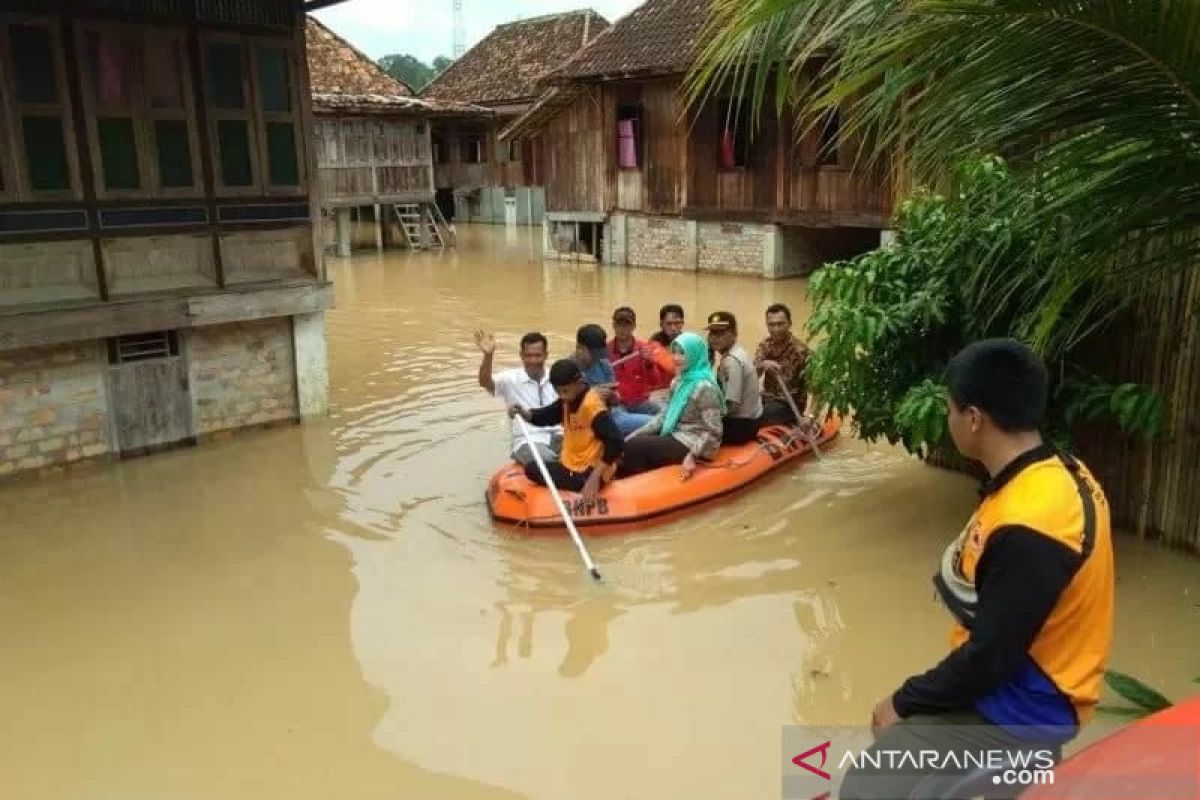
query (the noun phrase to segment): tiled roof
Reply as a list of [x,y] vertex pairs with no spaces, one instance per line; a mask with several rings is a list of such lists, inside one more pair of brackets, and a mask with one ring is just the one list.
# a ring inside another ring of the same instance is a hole
[[420,92],[423,98],[495,105],[507,102],[527,101],[539,95],[538,81],[610,26],[609,22],[593,11],[584,10],[517,21],[497,26],[491,33],[435,78]]
[[584,78],[671,74],[683,72],[690,67],[701,32],[708,16],[709,0],[649,0],[619,20],[603,35],[554,72],[553,78]]
[[307,55],[312,93],[328,95],[338,94],[355,95],[413,96],[412,88],[384,72],[373,60],[327,28],[313,17],[309,15],[306,28]]
[[408,112],[426,115],[446,115],[491,116],[495,113],[490,109],[469,104],[444,101],[430,100],[407,96],[368,94],[324,93],[312,93],[313,111],[318,114],[333,114],[349,112],[372,114],[390,114]]

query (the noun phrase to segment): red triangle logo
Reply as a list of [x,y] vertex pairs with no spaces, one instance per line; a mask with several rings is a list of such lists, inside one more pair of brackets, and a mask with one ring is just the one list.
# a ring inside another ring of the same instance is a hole
[[[831,780],[831,775],[823,770],[827,761],[828,751],[831,745],[831,740],[810,749],[798,755],[791,760],[794,764],[807,770],[821,777],[826,780]],[[820,768],[814,766],[806,762],[806,758],[820,752]]]

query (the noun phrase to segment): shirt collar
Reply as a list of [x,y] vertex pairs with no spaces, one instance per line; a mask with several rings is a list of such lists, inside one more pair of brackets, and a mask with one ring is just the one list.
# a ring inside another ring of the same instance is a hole
[[1044,443],[1032,448],[1019,455],[1007,464],[999,473],[982,483],[979,488],[979,492],[982,497],[986,497],[997,492],[1024,470],[1034,464],[1056,456],[1057,452],[1049,443]]

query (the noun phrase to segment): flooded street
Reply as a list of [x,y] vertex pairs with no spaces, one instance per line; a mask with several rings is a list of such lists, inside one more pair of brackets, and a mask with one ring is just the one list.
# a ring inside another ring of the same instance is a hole
[[[0,486],[0,709],[0,795],[8,799],[518,798],[590,800],[622,798],[770,798],[778,796],[780,725],[866,721],[874,702],[912,672],[931,666],[944,651],[948,617],[934,601],[929,577],[945,542],[960,528],[975,500],[970,479],[923,466],[896,450],[841,437],[821,463],[803,462],[717,507],[637,533],[592,537],[588,544],[607,581],[591,585],[566,537],[530,536],[489,521],[482,498],[487,478],[505,459],[509,442],[501,404],[476,387],[476,327],[498,334],[497,367],[516,366],[519,335],[536,328],[550,336],[552,358],[568,354],[580,323],[608,323],[614,306],[633,305],[644,337],[654,331],[658,306],[671,300],[685,306],[690,329],[714,309],[734,310],[749,348],[763,335],[762,309],[776,300],[804,310],[804,282],[603,268],[539,260],[540,229],[463,228],[459,248],[442,253],[368,252],[329,263],[338,305],[327,317],[332,413],[326,421],[237,435],[196,448]],[[1136,675],[1176,699],[1194,692],[1200,631],[1200,571],[1195,560],[1120,536],[1117,636],[1111,667]]]

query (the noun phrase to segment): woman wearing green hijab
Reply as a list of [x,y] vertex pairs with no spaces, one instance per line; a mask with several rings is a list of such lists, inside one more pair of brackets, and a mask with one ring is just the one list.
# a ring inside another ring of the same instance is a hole
[[681,464],[684,478],[688,478],[695,470],[697,459],[712,460],[721,444],[725,400],[711,367],[707,342],[697,334],[688,332],[679,335],[671,344],[670,348],[675,361],[677,377],[672,383],[669,400],[652,420],[629,436],[617,477],[634,475],[672,464]]

